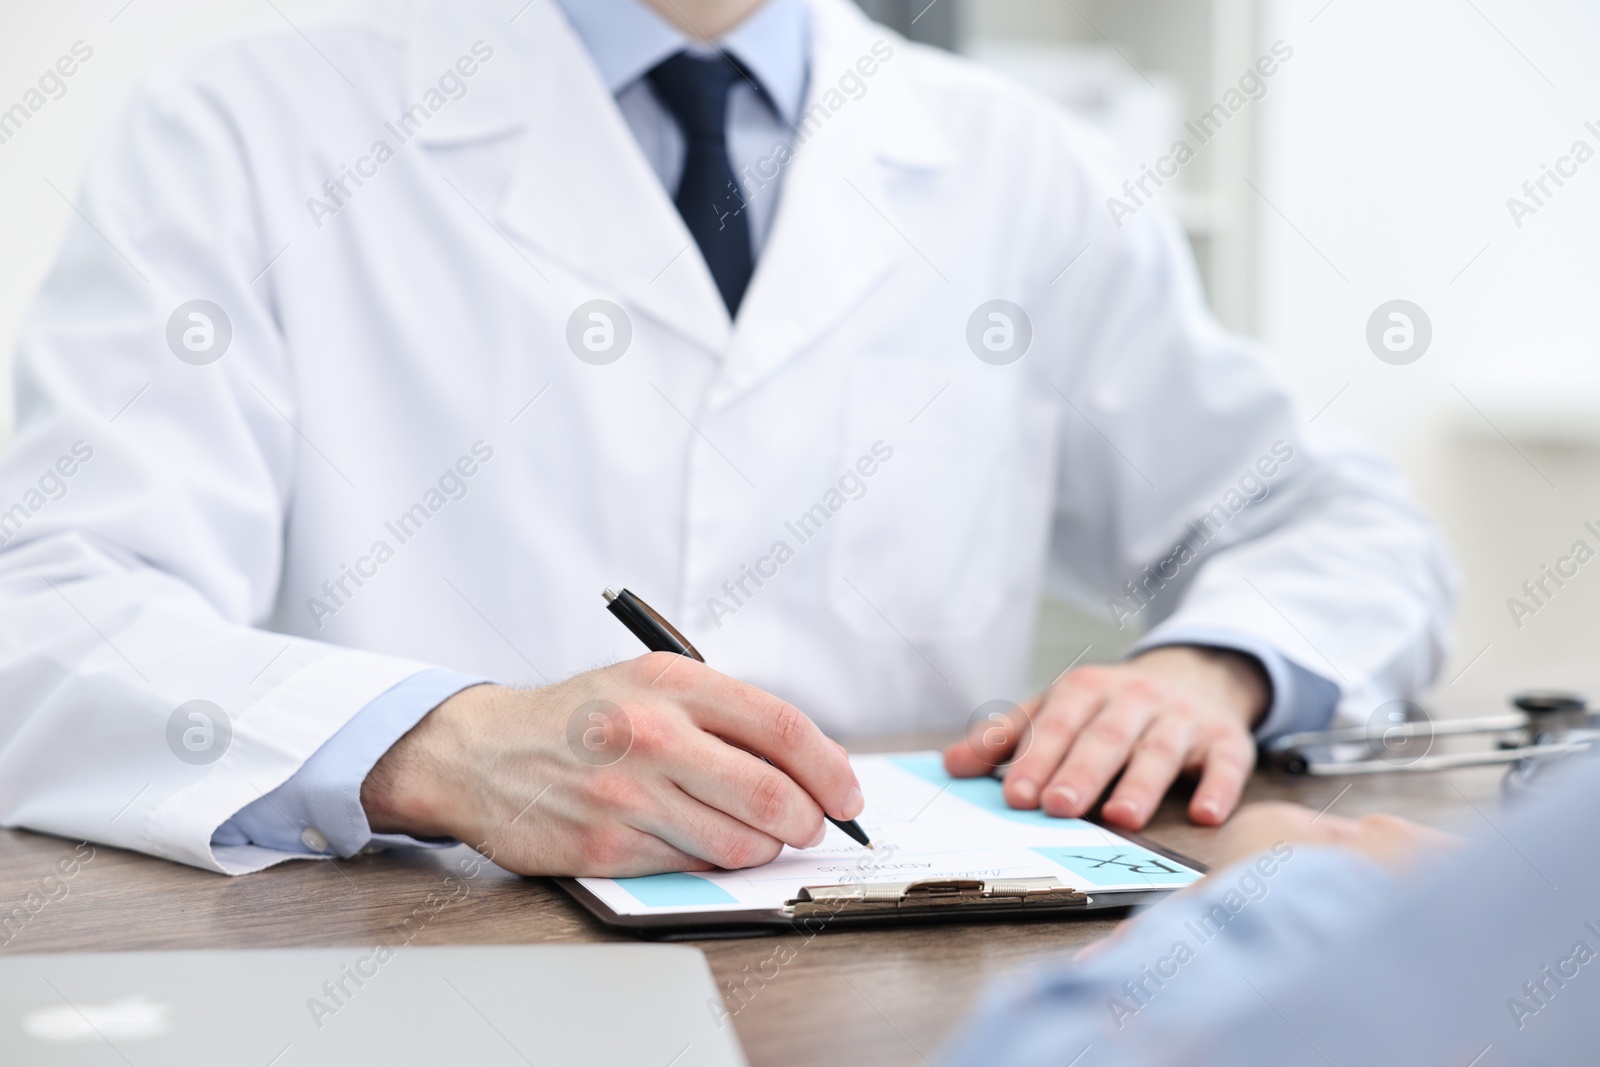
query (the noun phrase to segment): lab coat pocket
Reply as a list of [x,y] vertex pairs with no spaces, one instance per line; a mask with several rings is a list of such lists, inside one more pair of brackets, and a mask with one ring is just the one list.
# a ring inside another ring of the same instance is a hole
[[856,635],[874,640],[934,643],[967,640],[982,633],[1000,607],[1006,585],[1006,543],[1015,505],[1014,420],[1007,417],[1007,383],[918,355],[858,355],[848,373],[845,465],[860,472],[871,469],[858,498],[849,498],[833,520],[828,596],[835,611]]

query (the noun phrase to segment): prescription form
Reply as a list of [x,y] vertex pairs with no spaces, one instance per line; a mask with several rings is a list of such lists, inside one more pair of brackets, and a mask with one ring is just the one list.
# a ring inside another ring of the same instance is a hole
[[852,756],[867,805],[858,820],[875,845],[867,850],[829,823],[824,841],[809,850],[787,847],[768,865],[741,870],[666,874],[621,879],[581,878],[580,883],[619,915],[658,915],[780,909],[804,887],[849,884],[900,883],[933,879],[1005,879],[1055,877],[1083,893],[1170,890],[1199,880],[1201,873],[1087,821],[1010,808],[1001,796],[1001,782],[991,777],[956,779],[946,773],[938,752]]

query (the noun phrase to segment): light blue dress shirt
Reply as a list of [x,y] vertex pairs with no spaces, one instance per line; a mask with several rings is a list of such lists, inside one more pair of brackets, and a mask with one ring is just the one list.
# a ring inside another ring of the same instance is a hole
[[[806,0],[770,0],[716,43],[718,49],[738,60],[754,79],[735,82],[728,101],[728,151],[749,216],[753,250],[759,255],[774,216],[786,162],[790,158],[807,86],[810,61],[810,18]],[[693,41],[641,0],[556,0],[584,44],[645,155],[669,194],[675,196],[683,167],[685,148],[682,133],[644,78],[652,68],[679,51],[712,52],[706,43]]]
[[436,669],[414,674],[370,702],[325,743],[285,783],[246,806],[213,833],[212,846],[254,845],[284,852],[349,856],[370,846],[424,847],[437,844],[402,835],[373,834],[360,798],[361,785],[379,758],[430,711],[463,689],[487,679]]
[[1015,978],[959,1033],[945,1061],[949,1066],[1067,1067],[1550,1067],[1600,1062],[1600,851],[1592,841],[1600,819],[1600,758],[1581,757],[1547,795],[1507,813],[1485,803],[1463,828],[1477,842],[1398,881],[1365,858],[1341,851],[1298,848],[1219,872],[1198,886],[1139,915],[1083,961]]
[[[240,811],[213,834],[214,845],[254,844],[284,851],[351,855],[370,845],[409,846],[426,844],[400,835],[372,835],[359,800],[360,785],[380,757],[430,710],[461,689],[486,680],[436,669],[413,676],[364,707],[287,782]],[[811,52],[808,0],[770,0],[716,44],[739,61],[755,80],[736,83],[729,99],[728,148],[748,212],[753,248],[758,256],[771,225],[806,94]],[[675,195],[684,159],[685,143],[674,119],[657,100],[645,77],[655,65],[681,50],[708,51],[710,46],[692,41],[640,0],[556,0],[585,46],[649,162],[670,195]],[[1236,649],[1259,658],[1270,677],[1274,694],[1271,709],[1255,732],[1260,738],[1321,726],[1330,719],[1339,690],[1335,684],[1292,663],[1256,638],[1220,630],[1164,631],[1158,644],[1194,643]]]

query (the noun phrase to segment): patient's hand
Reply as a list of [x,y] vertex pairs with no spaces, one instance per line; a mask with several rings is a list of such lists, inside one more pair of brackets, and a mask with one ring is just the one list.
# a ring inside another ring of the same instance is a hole
[[1213,865],[1217,870],[1282,843],[1349,848],[1369,857],[1400,874],[1414,864],[1460,843],[1461,839],[1393,815],[1376,814],[1354,819],[1316,812],[1296,804],[1271,802],[1246,805],[1219,835]]
[[[1346,848],[1365,855],[1398,874],[1460,843],[1461,839],[1393,815],[1375,814],[1352,820],[1286,802],[1263,802],[1244,806],[1217,836],[1215,849],[1210,859],[1212,876],[1228,880],[1227,869],[1282,844]],[[1134,929],[1139,919],[1120,924],[1110,936],[1081,950],[1076,959],[1085,962],[1102,953]]]
[[1251,728],[1269,707],[1272,688],[1256,659],[1226,650],[1188,646],[1164,646],[1117,665],[1084,667],[1066,672],[1043,693],[1023,706],[1026,724],[983,723],[944,753],[948,772],[961,778],[983,774],[1021,750],[1005,776],[1004,795],[1013,808],[1040,808],[1054,816],[1079,817],[1092,808],[1117,773],[1123,776],[1101,811],[1106,821],[1134,830],[1146,825],[1168,788],[1182,772],[1198,773],[1200,780],[1188,808],[1191,819],[1203,825],[1221,824],[1235,808],[1256,760]]

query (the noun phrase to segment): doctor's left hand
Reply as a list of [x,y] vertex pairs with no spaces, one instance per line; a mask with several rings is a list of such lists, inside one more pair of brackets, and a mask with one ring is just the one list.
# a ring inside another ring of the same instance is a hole
[[1187,809],[1194,823],[1220,825],[1234,810],[1256,760],[1252,728],[1270,705],[1271,685],[1255,658],[1223,649],[1176,645],[1155,648],[1121,664],[1085,666],[1062,674],[1044,693],[1021,706],[1026,720],[1014,729],[995,723],[978,723],[964,740],[949,747],[944,754],[946,770],[958,777],[982,776],[1020,750],[1004,777],[1004,797],[1013,808],[1039,809],[1058,817],[1080,817],[1093,808],[1110,783],[1122,775],[1101,811],[1106,821],[1133,830],[1144,827],[1179,774],[1198,773],[1200,779]]

